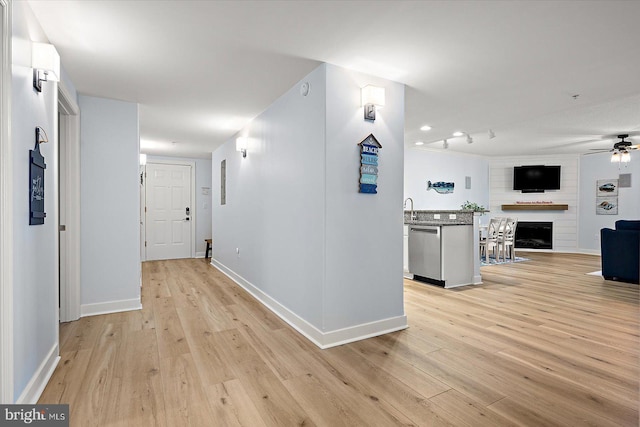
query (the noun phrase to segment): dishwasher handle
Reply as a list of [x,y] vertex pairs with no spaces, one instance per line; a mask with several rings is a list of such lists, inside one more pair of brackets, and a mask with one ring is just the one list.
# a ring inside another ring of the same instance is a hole
[[421,232],[433,234],[438,234],[439,230],[439,228],[411,228],[410,231],[413,232]]

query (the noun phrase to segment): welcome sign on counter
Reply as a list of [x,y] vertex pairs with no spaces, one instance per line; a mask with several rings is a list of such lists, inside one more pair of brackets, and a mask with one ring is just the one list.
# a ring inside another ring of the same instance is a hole
[[361,148],[360,176],[359,185],[359,193],[377,194],[378,161],[378,153],[381,145],[372,133],[358,144]]

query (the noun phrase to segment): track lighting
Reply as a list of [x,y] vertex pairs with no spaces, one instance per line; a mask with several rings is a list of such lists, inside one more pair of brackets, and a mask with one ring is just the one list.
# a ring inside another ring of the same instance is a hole
[[489,135],[489,139],[494,139],[496,135],[495,134],[493,130],[491,129],[489,129],[488,134]]
[[469,144],[473,143],[473,139],[468,133],[466,136],[466,140],[468,144]]
[[448,149],[449,146],[448,141],[449,140],[445,139],[443,141],[443,147],[444,149]]

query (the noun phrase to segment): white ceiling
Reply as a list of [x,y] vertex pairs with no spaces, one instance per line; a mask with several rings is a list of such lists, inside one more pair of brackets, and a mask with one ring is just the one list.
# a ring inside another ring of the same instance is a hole
[[[609,148],[613,142],[609,137],[619,133],[633,133],[632,142],[640,144],[640,1],[634,1],[258,1],[29,1],[32,10],[61,56],[63,66],[80,93],[140,103],[140,132],[143,153],[207,158],[218,147],[319,64],[324,62],[406,83],[405,145],[412,148],[417,140],[425,141],[425,149],[442,149],[442,139],[449,138],[449,150],[489,155],[584,153],[593,148]],[[449,136],[457,129],[469,133],[475,142]],[[434,127],[429,133],[418,130],[424,123]],[[488,129],[494,130],[496,138],[488,138]]]

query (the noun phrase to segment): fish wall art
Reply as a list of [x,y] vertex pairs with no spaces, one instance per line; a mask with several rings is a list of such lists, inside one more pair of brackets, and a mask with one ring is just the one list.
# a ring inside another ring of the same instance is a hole
[[452,182],[441,182],[443,181],[433,183],[429,180],[427,183],[427,191],[430,190],[435,190],[437,193],[442,194],[446,194],[453,193],[454,189],[454,183]]

